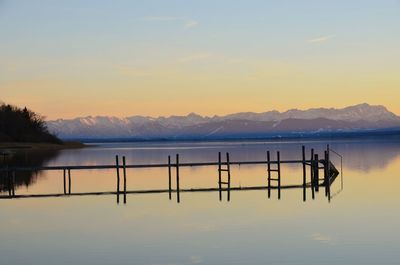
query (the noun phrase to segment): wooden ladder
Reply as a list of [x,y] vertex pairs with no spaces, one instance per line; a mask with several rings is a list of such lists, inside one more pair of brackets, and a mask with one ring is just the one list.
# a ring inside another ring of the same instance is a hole
[[[227,186],[226,191],[227,189],[227,201],[230,201],[230,193],[231,183],[230,164],[230,157],[228,151],[226,154],[226,163],[223,163],[221,157],[221,152],[219,152],[218,155],[218,171],[219,177],[218,181],[219,187],[219,200],[222,201],[222,185],[226,185]],[[227,172],[227,181],[222,181],[222,172]],[[226,168],[222,168],[223,164],[226,164]]]
[[[282,198],[281,197],[281,174],[280,157],[280,153],[278,150],[277,155],[277,162],[276,160],[277,167],[276,169],[272,169],[271,166],[270,151],[267,151],[267,162],[268,182],[268,198],[272,197],[271,196],[271,181],[277,181],[277,186],[275,186],[275,188],[277,187],[278,189],[278,199]],[[276,172],[277,174],[277,178],[272,178],[271,176],[273,172]]]

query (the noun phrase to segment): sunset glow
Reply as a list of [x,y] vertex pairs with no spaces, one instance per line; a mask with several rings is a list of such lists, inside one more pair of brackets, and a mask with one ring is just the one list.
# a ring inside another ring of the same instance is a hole
[[[322,1],[280,2],[260,1],[217,1],[119,1],[117,5],[109,1],[41,1],[46,3],[37,6],[36,1],[0,1],[0,30],[2,38],[0,45],[0,101],[32,108],[51,119],[93,115],[112,115],[116,116],[145,115],[155,116],[182,115],[194,112],[204,115],[224,114],[243,111],[261,112],[275,109],[282,111],[292,108],[341,107],[362,103],[381,104],[400,115],[398,100],[400,96],[400,2],[393,1],[337,1],[330,3]],[[253,4],[256,8],[243,8]]]

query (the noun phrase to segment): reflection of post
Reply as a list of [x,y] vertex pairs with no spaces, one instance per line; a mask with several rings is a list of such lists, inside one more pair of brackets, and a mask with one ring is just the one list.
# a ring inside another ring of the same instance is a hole
[[119,158],[117,154],[116,156],[116,165],[117,181],[117,204],[119,203],[120,189],[120,179],[119,164]]
[[123,157],[123,169],[124,185],[124,204],[126,204],[126,191],[127,187],[126,178],[126,159],[124,155]]
[[71,172],[69,168],[68,171],[68,182],[69,188],[68,193],[71,194]]
[[63,169],[63,187],[64,195],[66,195],[66,169]]
[[315,199],[315,193],[314,189],[315,185],[315,167],[314,153],[314,149],[311,149],[310,169],[310,183],[312,195],[312,199]]
[[267,162],[268,178],[268,198],[270,198],[271,194],[271,172],[270,155],[270,151],[267,151]]
[[228,151],[226,154],[227,164],[228,181],[228,187],[227,200],[230,201],[230,193],[231,181],[230,166],[230,159]]
[[180,191],[179,174],[179,154],[176,154],[176,177],[177,193],[177,202],[180,203]]
[[168,168],[169,184],[169,200],[173,199],[172,198],[172,186],[171,188],[172,183],[171,174],[171,158],[172,157],[168,156]]
[[16,178],[15,173],[16,175],[15,171],[12,171],[12,195],[14,198],[15,194],[15,184]]
[[278,181],[278,199],[282,198],[281,197],[281,172],[280,167],[281,169],[280,160],[280,153],[278,150],[277,155],[277,159]]
[[318,154],[315,154],[315,168],[314,179],[315,191],[318,192],[319,190],[319,158]]
[[222,169],[221,162],[221,152],[219,152],[218,155],[218,179],[219,195],[219,200],[222,201],[222,182],[221,184],[222,178],[221,176],[222,172],[221,174]]
[[331,176],[330,161],[330,146],[328,143],[327,148],[327,176],[328,174],[327,183],[327,194],[329,202],[331,198],[330,189],[330,184],[331,186],[330,180]]
[[302,146],[302,156],[303,172],[303,201],[306,201],[306,163],[305,158],[306,160],[305,153],[305,146]]
[[8,165],[6,165],[6,172],[7,186],[9,194],[9,197],[13,196],[12,195],[11,184],[11,180],[10,173],[8,169]]

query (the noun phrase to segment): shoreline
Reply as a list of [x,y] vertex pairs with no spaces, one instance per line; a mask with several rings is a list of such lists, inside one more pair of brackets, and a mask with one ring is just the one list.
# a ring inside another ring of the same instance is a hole
[[109,143],[152,143],[197,142],[222,142],[261,141],[270,141],[274,142],[291,141],[339,140],[348,139],[375,139],[400,138],[400,129],[394,130],[371,131],[341,132],[332,132],[310,133],[286,133],[279,135],[274,134],[268,135],[256,135],[244,137],[237,136],[205,137],[193,137],[171,138],[155,138],[149,139],[124,137],[118,138],[119,137],[101,138],[71,138],[68,140],[72,141],[83,142],[88,144]]
[[89,145],[76,141],[67,141],[62,144],[47,143],[43,143],[21,142],[0,142],[0,151],[3,150],[39,150],[37,151],[44,150],[53,150],[74,149],[78,149],[88,147]]

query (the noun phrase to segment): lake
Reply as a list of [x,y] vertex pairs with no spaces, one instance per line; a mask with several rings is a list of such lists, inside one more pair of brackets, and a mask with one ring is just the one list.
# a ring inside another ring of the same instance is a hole
[[[306,145],[308,157],[311,147],[322,156],[327,144],[335,151],[343,156],[343,178],[339,176],[331,186],[332,197],[330,203],[321,189],[314,201],[311,197],[311,191],[307,189],[307,200],[303,202],[303,189],[282,190],[281,200],[277,200],[277,191],[273,189],[269,200],[266,190],[242,191],[231,191],[231,199],[219,201],[218,192],[180,193],[181,200],[178,205],[174,192],[172,201],[168,199],[168,193],[150,194],[127,194],[127,204],[117,203],[115,195],[0,199],[1,219],[0,264],[9,264],[183,264],[397,264],[400,259],[399,205],[400,137],[360,139],[289,141],[177,142],[117,143],[99,143],[87,148],[61,151],[43,155],[34,154],[30,152],[20,153],[16,163],[53,166],[62,165],[93,165],[114,164],[116,155],[125,156],[128,164],[147,164],[166,163],[168,155],[174,156],[179,153],[181,162],[217,162],[219,152],[229,152],[232,161],[265,160],[267,149],[275,156],[275,152],[280,151],[283,160],[301,159],[301,146]],[[46,171],[17,176],[16,195],[63,193],[63,171]],[[72,171],[72,192],[116,191],[116,172],[112,169]],[[168,189],[168,173],[166,168],[148,169],[127,169],[127,190]],[[182,189],[218,187],[218,172],[216,166],[196,168],[182,168],[180,172],[180,185]],[[231,167],[232,187],[262,186],[267,184],[266,165],[235,165]],[[302,184],[302,165],[282,165],[282,185]],[[340,158],[332,155],[332,162],[340,169]]]

